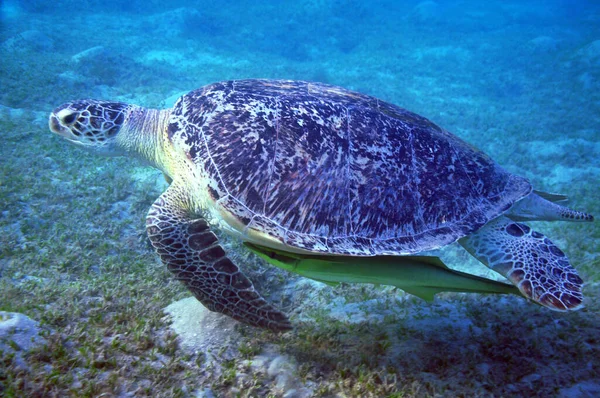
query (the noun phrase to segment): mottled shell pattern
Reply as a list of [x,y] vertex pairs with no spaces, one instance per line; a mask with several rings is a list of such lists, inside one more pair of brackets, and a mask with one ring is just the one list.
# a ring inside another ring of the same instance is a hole
[[375,98],[326,84],[280,80],[237,80],[217,83],[191,92],[180,98],[173,109],[168,129],[169,140],[176,145],[180,142],[189,158],[208,182],[207,190],[213,206],[230,218],[243,236],[264,236],[287,247],[317,252],[365,256],[383,254],[410,254],[444,246],[476,230],[511,207],[514,202],[530,193],[531,187],[527,180],[508,173],[484,154],[421,116]]

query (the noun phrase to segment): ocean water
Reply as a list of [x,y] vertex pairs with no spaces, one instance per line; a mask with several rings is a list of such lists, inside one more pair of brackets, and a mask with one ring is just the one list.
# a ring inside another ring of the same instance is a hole
[[[155,108],[170,108],[180,95],[210,83],[231,79],[257,78],[310,80],[336,85],[371,95],[418,113],[479,148],[511,172],[528,178],[536,189],[568,195],[570,207],[600,216],[600,4],[595,1],[343,1],[339,0],[269,1],[0,1],[0,312],[0,395],[5,396],[327,396],[527,396],[600,397],[600,227],[595,223],[531,222],[561,248],[585,281],[585,309],[568,313],[553,312],[518,297],[443,292],[431,304],[394,288],[352,284],[331,287],[275,269],[248,253],[237,240],[222,236],[224,245],[265,297],[289,314],[296,329],[280,335],[251,328],[206,310],[170,275],[154,253],[144,231],[147,209],[168,186],[160,172],[129,158],[101,158],[69,145],[48,130],[48,114],[57,106],[73,99],[92,98],[120,101]],[[502,280],[455,244],[435,253],[452,269]]]

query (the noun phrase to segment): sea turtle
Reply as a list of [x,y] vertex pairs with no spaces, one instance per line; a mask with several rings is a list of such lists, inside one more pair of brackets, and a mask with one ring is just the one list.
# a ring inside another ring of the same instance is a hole
[[292,327],[287,316],[268,303],[255,290],[251,282],[227,256],[212,229],[218,226],[250,243],[291,253],[357,256],[408,255],[445,246],[458,240],[472,255],[516,285],[525,297],[560,312],[582,307],[582,281],[565,256],[548,238],[519,221],[531,220],[591,221],[593,216],[561,206],[558,202],[562,197],[534,191],[526,179],[507,172],[480,151],[421,116],[375,98],[331,85],[301,81],[252,79],[214,83],[181,96],[172,109],[155,110],[119,102],[82,100],[66,103],[53,110],[49,118],[50,130],[75,144],[102,154],[135,156],[162,170],[171,185],[153,204],[145,221],[150,241],[169,270],[210,310],[221,312],[248,324],[279,331]]

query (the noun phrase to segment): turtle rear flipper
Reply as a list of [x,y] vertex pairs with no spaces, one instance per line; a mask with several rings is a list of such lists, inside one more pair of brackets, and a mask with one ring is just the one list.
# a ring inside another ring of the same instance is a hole
[[583,296],[581,291],[583,283],[577,272],[570,264],[565,254],[559,249],[544,235],[531,229],[525,224],[514,222],[507,217],[501,216],[487,224],[476,232],[460,240],[460,244],[479,260],[492,269],[504,276],[517,286],[523,295],[537,303],[554,310],[562,311],[582,309]]
[[191,218],[186,206],[188,202],[186,190],[173,183],[154,203],[148,214],[146,223],[148,235],[157,253],[168,268],[194,295],[198,300],[210,310],[223,313],[250,325],[277,331],[290,330],[292,326],[285,315],[265,301],[256,291],[251,282],[227,256],[208,224],[203,218]]

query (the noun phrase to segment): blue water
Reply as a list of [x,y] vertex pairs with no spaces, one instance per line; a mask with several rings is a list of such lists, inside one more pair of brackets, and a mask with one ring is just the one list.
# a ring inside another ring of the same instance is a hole
[[[136,1],[120,2],[19,2],[8,0],[2,6],[2,42],[6,52],[1,103],[7,107],[48,109],[73,98],[106,98],[133,101],[148,106],[158,106],[166,98],[217,80],[252,77],[300,79],[331,83],[371,94],[425,115],[453,132],[458,132],[484,150],[493,152],[496,138],[506,145],[505,137],[520,146],[522,136],[534,140],[552,137],[592,138],[597,126],[600,43],[598,39],[598,6],[592,1],[542,1],[488,2],[468,1],[378,2],[378,7],[366,2],[325,1],[285,2],[180,2],[172,3]],[[509,163],[498,150],[500,163]]]
[[[4,0],[0,2],[0,104],[1,130],[5,143],[0,148],[1,175],[0,194],[5,207],[0,222],[4,235],[0,278],[12,277],[9,265],[32,250],[32,243],[53,238],[55,225],[68,225],[69,214],[48,213],[60,199],[65,206],[78,207],[80,196],[103,192],[124,210],[110,213],[116,223],[131,219],[129,237],[143,234],[142,216],[163,187],[157,174],[152,174],[151,192],[145,196],[110,191],[112,175],[123,175],[126,181],[137,181],[140,172],[133,163],[110,163],[106,159],[91,160],[47,132],[46,115],[55,107],[67,101],[82,98],[111,99],[151,107],[170,107],[182,93],[219,80],[251,78],[280,78],[318,81],[346,87],[396,104],[424,116],[476,146],[512,172],[530,179],[536,189],[569,195],[571,206],[600,216],[600,3],[592,0],[532,1],[343,1],[339,0],[267,1],[84,1],[26,1]],[[572,322],[591,322],[598,317],[598,285],[600,281],[600,228],[597,224],[544,224],[538,224],[566,253],[588,283],[588,311]],[[597,393],[599,361],[590,359],[593,370],[555,381],[553,392],[583,383]],[[477,263],[453,247],[443,258],[451,266],[474,273]],[[493,391],[502,395],[515,393],[492,386],[470,392],[477,395]],[[80,186],[73,186],[76,170],[93,175]],[[598,338],[587,343],[592,353],[599,353]],[[103,237],[99,230],[91,246],[100,246]],[[53,192],[33,189],[43,181]],[[551,373],[549,365],[536,372],[544,377]],[[540,379],[533,377],[522,385],[535,384]],[[568,338],[574,340],[578,333],[570,329]],[[566,355],[554,346],[552,354]],[[90,180],[98,184],[90,194]],[[429,394],[441,390],[427,387]],[[469,395],[469,387],[458,391]]]

